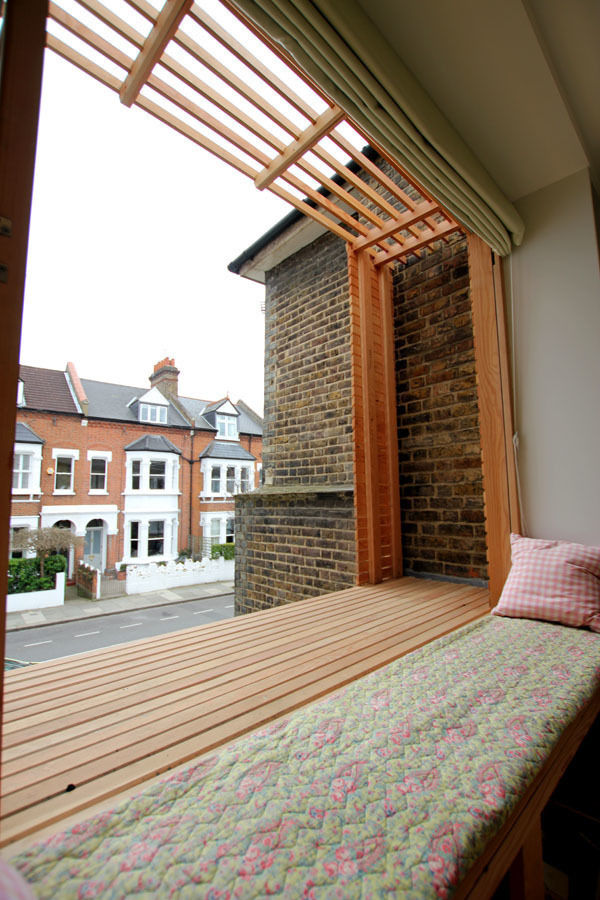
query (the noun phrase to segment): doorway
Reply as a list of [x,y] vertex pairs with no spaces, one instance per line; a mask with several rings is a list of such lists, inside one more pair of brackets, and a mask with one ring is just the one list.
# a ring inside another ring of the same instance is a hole
[[104,524],[103,520],[98,519],[94,519],[87,523],[84,541],[84,562],[88,565],[102,571],[104,570],[105,555],[105,543]]

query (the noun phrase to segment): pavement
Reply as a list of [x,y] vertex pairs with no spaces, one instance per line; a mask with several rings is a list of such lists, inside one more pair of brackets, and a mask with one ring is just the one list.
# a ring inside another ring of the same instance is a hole
[[74,587],[67,587],[64,605],[37,610],[6,613],[6,631],[18,630],[90,618],[189,601],[231,594],[234,588],[232,580],[214,583],[193,585],[160,591],[103,598],[96,601],[78,597]]

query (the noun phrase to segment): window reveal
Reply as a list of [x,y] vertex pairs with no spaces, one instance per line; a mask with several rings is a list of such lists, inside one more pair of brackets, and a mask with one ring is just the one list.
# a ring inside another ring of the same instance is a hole
[[140,524],[137,520],[130,523],[130,556],[136,559],[139,555],[139,538]]
[[73,458],[60,456],[56,458],[55,491],[72,491],[73,487]]
[[237,440],[238,436],[237,421],[235,416],[219,414],[216,416],[217,432],[217,436],[221,438]]
[[149,486],[150,490],[164,490],[166,481],[166,461],[150,461],[149,474]]
[[235,493],[235,467],[227,467],[226,476],[226,489],[228,493]]
[[106,491],[106,484],[107,462],[105,458],[92,458],[90,466],[90,490],[95,490]]
[[14,455],[13,466],[13,479],[12,486],[13,490],[25,490],[30,488],[31,480],[32,458],[31,454],[18,453]]
[[163,406],[157,406],[149,404],[140,404],[139,413],[139,421],[146,422],[167,424],[167,407]]
[[148,529],[148,556],[154,556],[163,555],[164,551],[164,521],[150,521]]
[[132,490],[139,490],[141,486],[141,460],[133,460],[131,466],[131,486]]

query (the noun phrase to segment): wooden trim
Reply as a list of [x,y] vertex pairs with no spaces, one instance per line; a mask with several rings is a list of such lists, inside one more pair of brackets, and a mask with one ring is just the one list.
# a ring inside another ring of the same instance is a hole
[[493,273],[500,360],[500,371],[503,407],[508,481],[510,528],[512,533],[521,534],[521,515],[518,491],[516,465],[513,441],[514,430],[512,395],[506,321],[506,311],[503,272],[501,262],[498,256],[494,252],[493,257]]
[[[0,557],[6,561],[8,555],[12,467],[16,414],[16,394],[23,301],[40,98],[47,9],[47,0],[29,0],[29,2],[10,2],[6,7],[0,100],[0,215],[10,222],[10,234],[0,234],[0,262],[4,267],[5,279],[0,280],[0,298],[3,320],[0,336],[0,357],[2,361],[2,378],[0,382],[0,494],[3,498],[0,514]],[[7,598],[7,568],[4,564],[0,569],[0,597]],[[2,600],[0,618],[0,640],[4,647],[6,618],[5,599]],[[0,678],[0,723],[2,714],[4,673]]]
[[297,162],[300,157],[317,143],[326,134],[344,118],[344,112],[335,106],[327,110],[294,141],[260,173],[254,179],[256,187],[261,190],[268,186],[290,166]]
[[461,231],[462,227],[453,221],[444,221],[440,223],[427,224],[427,229],[423,229],[419,230],[418,234],[406,240],[399,249],[394,248],[383,252],[378,253],[375,259],[376,265],[386,264],[416,252],[431,244],[433,242],[449,236],[457,231]]
[[129,73],[123,83],[119,93],[121,101],[125,106],[131,106],[139,94],[153,68],[160,59],[164,49],[176,32],[181,22],[192,6],[193,0],[166,0],[140,52],[135,60]]
[[488,559],[488,569],[491,606],[497,603],[511,565],[510,550],[510,524],[508,480],[501,357],[499,342],[498,320],[492,263],[492,250],[477,236],[470,233],[467,237],[479,411]]
[[513,812],[474,864],[458,887],[455,896],[456,900],[488,900],[497,888],[531,834],[537,829],[540,815],[587,733],[600,713],[600,688],[587,705],[561,735],[546,762],[526,791]]
[[389,487],[391,564],[392,568],[392,577],[399,577],[402,573],[402,555],[398,444],[397,421],[397,401],[394,340],[393,289],[391,268],[388,266],[378,269],[378,287],[381,312],[383,353],[385,418],[387,438],[387,479]]
[[[260,60],[248,51],[246,47],[223,28],[207,13],[195,3],[191,10],[191,17],[228,51],[257,75],[271,86],[274,91],[286,102],[307,118],[311,123],[315,121],[317,117],[310,104],[291,89],[289,84],[280,78]],[[230,4],[225,3],[234,15],[239,19],[266,44],[273,49],[271,45],[261,33],[245,19],[237,8],[232,8]],[[317,92],[326,99],[321,91]],[[275,53],[282,59],[281,54]]]
[[[225,0],[224,4],[234,14],[314,91],[314,97],[296,94],[275,71],[268,54],[256,54],[191,0],[167,0],[159,14],[146,0],[125,0],[152,25],[147,38],[97,0],[81,0],[81,5],[103,24],[102,35],[52,4],[51,16],[69,31],[124,70],[119,79],[66,40],[48,35],[46,45],[104,84],[118,91],[125,105],[135,104],[254,180],[261,189],[265,187],[344,240],[367,239],[362,248],[379,243],[383,250],[378,259],[379,264],[413,253],[418,256],[422,247],[447,233],[432,216],[437,207],[406,172],[387,160],[404,181],[420,192],[420,197],[410,195],[361,151],[355,142],[335,127],[343,118],[360,139],[360,129],[276,46]],[[182,23],[186,18],[223,47],[222,62],[193,39]],[[262,81],[265,90],[251,88],[226,65],[231,55]],[[364,170],[360,176],[328,149],[320,137],[327,137],[339,148]],[[195,62],[209,69],[224,85],[211,87],[195,74]],[[228,117],[213,116],[187,94],[190,88]],[[186,89],[180,90],[151,71],[158,64],[182,82]],[[169,41],[184,49],[189,62],[178,61],[164,51]],[[118,48],[123,37],[139,50],[134,61]],[[189,115],[217,135],[215,141],[189,125]],[[274,105],[264,98],[273,90],[285,103]],[[144,85],[161,95],[159,102],[147,91],[139,93]],[[318,96],[329,105],[323,114],[314,108],[322,109]],[[329,170],[344,179],[339,185]],[[231,101],[229,88],[240,98]],[[248,115],[248,103],[257,111]],[[285,181],[293,188],[291,192],[281,183]],[[299,112],[307,124],[297,119]],[[174,115],[171,104],[179,108]]]
[[372,229],[367,236],[356,239],[353,244],[353,249],[356,250],[367,248],[379,243],[385,246],[382,242],[391,237],[417,223],[424,221],[425,217],[440,211],[440,207],[437,203],[425,201],[419,204],[414,210],[410,210],[403,214],[397,215],[394,220],[387,222],[381,227],[377,229]]
[[369,582],[375,584],[381,581],[381,548],[379,492],[378,441],[375,384],[375,363],[373,341],[372,299],[374,271],[371,259],[366,251],[362,251],[357,254],[358,278],[358,300],[360,320],[360,343],[362,362],[362,386],[364,429],[364,443],[367,533]]
[[538,816],[530,828],[518,853],[509,871],[510,900],[544,900],[545,896],[542,848],[542,840],[541,817]]

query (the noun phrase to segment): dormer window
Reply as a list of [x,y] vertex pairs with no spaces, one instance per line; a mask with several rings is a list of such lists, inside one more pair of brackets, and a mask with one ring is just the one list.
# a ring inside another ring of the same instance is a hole
[[221,414],[217,414],[216,418],[217,434],[218,438],[224,439],[237,440],[238,436],[237,418],[236,416]]
[[158,406],[142,403],[139,406],[139,421],[144,422],[167,424],[167,408],[164,406]]
[[17,406],[21,407],[25,406],[24,383],[20,378],[17,384]]

